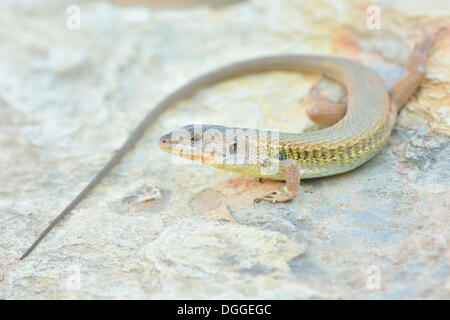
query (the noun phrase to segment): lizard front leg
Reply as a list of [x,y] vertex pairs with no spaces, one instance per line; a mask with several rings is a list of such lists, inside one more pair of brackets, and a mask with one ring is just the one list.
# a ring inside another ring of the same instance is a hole
[[263,194],[262,196],[254,199],[254,203],[258,203],[261,201],[268,201],[273,203],[280,202],[285,202],[289,201],[293,199],[297,196],[299,190],[300,182],[300,167],[297,161],[293,159],[287,159],[280,162],[280,169],[286,181],[286,184],[284,188]]

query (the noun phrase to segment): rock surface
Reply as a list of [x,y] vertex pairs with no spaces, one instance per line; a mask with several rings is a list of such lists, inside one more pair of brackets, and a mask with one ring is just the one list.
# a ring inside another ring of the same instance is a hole
[[[291,203],[273,205],[269,203],[252,204],[253,198],[280,185],[173,159],[156,147],[158,137],[172,129],[191,123],[209,123],[297,132],[315,128],[305,115],[307,101],[303,98],[318,75],[275,72],[244,77],[209,87],[165,113],[121,164],[23,262],[17,259],[35,238],[103,166],[147,111],[168,93],[195,76],[231,62],[257,56],[284,53],[307,53],[345,56],[374,68],[390,88],[403,75],[406,58],[415,41],[421,38],[421,28],[431,30],[450,25],[450,6],[442,6],[440,1],[427,1],[427,6],[418,8],[413,1],[379,1],[382,23],[380,31],[366,28],[366,1],[247,1],[227,6],[163,10],[96,1],[43,1],[37,6],[24,1],[2,1],[0,7],[0,186],[0,299],[27,298],[266,298],[283,299],[316,298],[450,298],[449,261],[449,214],[450,28],[444,30],[429,57],[427,79],[402,112],[388,144],[373,160],[354,171],[337,176],[302,182],[300,196]],[[66,8],[75,2],[81,9],[81,29],[68,29]],[[329,96],[337,98],[343,88],[329,81],[322,86]],[[162,191],[159,199],[142,203],[137,201],[156,190]]]

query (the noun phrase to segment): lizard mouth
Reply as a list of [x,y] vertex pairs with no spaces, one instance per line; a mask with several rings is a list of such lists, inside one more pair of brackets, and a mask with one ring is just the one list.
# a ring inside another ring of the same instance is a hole
[[172,146],[173,144],[171,138],[171,134],[169,133],[170,134],[166,134],[161,137],[158,143],[158,145],[163,151],[170,152],[172,151]]
[[225,133],[227,128],[225,127],[214,125],[189,125],[170,132],[160,137],[158,145],[159,145],[160,149],[173,155],[191,160],[210,163],[216,161],[223,162],[226,155],[226,137]]
[[195,161],[208,162],[216,154],[204,150],[204,147],[202,143],[192,142],[191,139],[183,139],[183,137],[178,136],[172,132],[164,135],[159,139],[158,145],[160,149],[164,151],[180,157]]

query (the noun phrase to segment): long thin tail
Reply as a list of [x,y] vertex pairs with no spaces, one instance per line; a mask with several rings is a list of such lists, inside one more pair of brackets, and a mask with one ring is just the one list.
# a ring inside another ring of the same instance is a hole
[[[157,107],[152,110],[132,133],[129,138],[116,153],[113,157],[103,168],[63,211],[59,214],[39,236],[20,258],[21,260],[28,256],[41,241],[52,229],[59,222],[94,188],[121,160],[124,156],[136,143],[142,136],[151,123],[162,113],[167,106],[165,103],[160,103]],[[163,102],[167,100],[166,98]]]

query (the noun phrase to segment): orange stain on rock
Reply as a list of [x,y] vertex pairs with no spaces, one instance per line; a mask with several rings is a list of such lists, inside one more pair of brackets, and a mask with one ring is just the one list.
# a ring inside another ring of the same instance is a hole
[[331,45],[333,50],[331,51],[340,53],[340,52],[344,53],[350,59],[356,59],[359,54],[362,50],[357,38],[346,32],[344,30],[338,29],[332,37]]
[[254,198],[264,193],[275,190],[278,190],[283,183],[278,181],[265,179],[261,184],[258,180],[258,178],[242,176],[238,177],[229,179],[221,183],[221,187],[222,186],[228,189],[236,190],[236,192],[226,195],[227,200],[225,201],[229,204],[236,202],[243,203],[253,203]]
[[247,189],[251,186],[255,185],[259,181],[255,178],[254,178],[243,176],[237,176],[239,177],[229,179],[224,182],[226,188],[233,189],[237,189],[242,188]]

